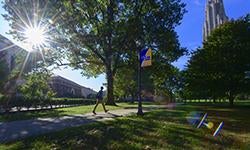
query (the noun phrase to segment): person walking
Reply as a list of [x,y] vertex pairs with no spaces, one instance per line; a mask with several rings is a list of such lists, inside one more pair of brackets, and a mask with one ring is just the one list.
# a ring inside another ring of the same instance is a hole
[[100,103],[101,103],[105,112],[109,112],[108,111],[105,107],[105,105],[103,99],[103,87],[101,87],[100,91],[97,93],[96,98],[97,99],[96,104],[92,112],[94,113],[92,114],[96,114],[95,109],[96,111],[96,109],[99,104]]

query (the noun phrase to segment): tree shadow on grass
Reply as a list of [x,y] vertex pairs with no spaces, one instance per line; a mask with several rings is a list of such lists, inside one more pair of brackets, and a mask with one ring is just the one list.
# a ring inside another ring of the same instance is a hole
[[0,142],[4,142],[13,141],[33,136],[38,136],[47,133],[49,133],[61,130],[67,128],[75,127],[90,123],[107,119],[115,117],[113,116],[108,116],[104,117],[100,115],[94,116],[96,115],[73,115],[71,116],[66,116],[55,118],[42,118],[34,119],[30,120],[16,121],[5,123],[1,123],[0,126]]
[[250,108],[244,107],[246,106],[240,106],[242,107],[237,107],[229,109],[230,108],[224,109],[226,108],[212,107],[208,107],[202,110],[205,112],[209,114],[208,120],[209,119],[217,124],[218,124],[223,121],[225,125],[224,126],[223,128],[229,131],[231,131],[237,133],[249,133],[250,131],[249,124],[250,126],[250,120],[249,116],[250,112]]
[[215,125],[219,125],[219,123],[223,121],[224,122],[224,126],[223,129],[233,132],[238,133],[248,133],[250,132],[249,123],[250,125],[250,120],[249,116],[250,112],[250,106],[242,105],[231,107],[224,105],[218,105],[220,104],[215,105],[209,104],[211,105],[186,105],[178,107],[178,109],[180,109],[186,111],[186,112],[197,111],[205,113],[208,113],[208,121],[212,121]]
[[23,141],[24,145],[20,148],[33,149],[31,148],[38,149],[42,146],[48,146],[48,149],[124,149],[143,149],[147,148],[158,149],[180,149],[207,148],[211,149],[240,148],[234,143],[243,144],[237,138],[225,136],[212,137],[211,131],[205,128],[197,129],[188,124],[185,118],[186,114],[193,109],[186,108],[188,109],[178,109],[169,111],[165,109],[147,113],[142,117],[134,116],[118,119],[114,121],[100,122],[75,128],[69,128],[57,133],[43,135],[36,138],[29,138]]

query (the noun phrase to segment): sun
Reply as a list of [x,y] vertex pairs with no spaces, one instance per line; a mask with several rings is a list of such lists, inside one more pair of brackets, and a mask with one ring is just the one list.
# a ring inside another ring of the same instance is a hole
[[28,51],[35,51],[35,50],[45,46],[47,43],[47,41],[46,30],[40,27],[31,27],[27,28],[24,32],[24,37],[25,41],[24,39],[25,44],[27,47]]

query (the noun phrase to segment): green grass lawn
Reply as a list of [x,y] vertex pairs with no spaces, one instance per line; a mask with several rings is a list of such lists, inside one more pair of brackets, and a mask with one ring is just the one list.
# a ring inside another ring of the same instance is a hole
[[[94,107],[94,105],[85,105],[83,106],[72,107],[64,108],[60,108],[48,110],[29,111],[27,112],[19,112],[2,115],[0,115],[0,122],[6,122],[19,120],[23,120],[35,118],[41,117],[39,118],[50,117],[57,117],[71,115],[80,114],[91,113]],[[128,108],[137,108],[137,103],[117,103],[118,106],[107,106],[105,107],[109,110],[121,109]],[[104,111],[102,105],[100,105],[102,104],[98,105],[96,112]],[[152,105],[153,103],[144,102],[144,107],[148,107]]]
[[[250,121],[249,117],[250,111],[250,107],[243,106],[234,108],[211,106],[201,106],[181,105],[174,109],[161,109],[152,112],[146,113],[143,117],[133,116],[122,118],[112,121],[95,123],[75,128],[69,128],[62,131],[37,137],[27,139],[10,143],[0,144],[0,149],[45,149],[70,149],[74,150],[87,149],[139,149],[209,149],[243,149],[247,150],[250,149]],[[195,111],[207,112],[209,115],[208,120],[214,122],[217,126],[221,121],[225,121],[225,125],[220,135],[216,137],[211,136],[213,131],[205,128],[198,129],[188,123],[187,118],[188,114]]]

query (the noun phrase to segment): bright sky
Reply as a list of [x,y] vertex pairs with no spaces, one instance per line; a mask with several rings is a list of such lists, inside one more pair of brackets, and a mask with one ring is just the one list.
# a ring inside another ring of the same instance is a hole
[[[178,27],[177,28],[177,34],[178,32],[180,42],[182,47],[187,47],[189,51],[194,50],[198,47],[202,45],[202,31],[205,14],[205,6],[206,0],[183,0],[181,1],[187,4],[186,8],[188,12],[184,15],[184,19],[182,20],[182,24]],[[242,16],[247,15],[245,14],[250,13],[250,0],[223,0],[226,13],[227,16],[231,19],[237,19]],[[173,63],[176,66],[181,69],[183,69],[188,59],[189,58],[185,56],[180,58],[177,62]]]
[[[186,9],[189,11],[185,15],[181,25],[177,27],[176,31],[178,32],[180,42],[183,47],[187,47],[189,51],[194,50],[202,44],[202,30],[205,13],[204,8],[205,10],[205,0],[181,0],[187,4]],[[91,78],[87,79],[87,78],[81,76],[80,71],[69,69],[71,68],[65,69],[62,68],[61,70],[55,70],[54,73],[61,76],[71,80],[77,83],[86,87],[89,87],[97,91],[102,84],[106,82],[104,74],[96,78]],[[226,13],[228,17],[236,19],[249,13],[250,13],[250,0],[224,0],[224,5]],[[4,20],[2,16],[0,16],[0,34],[8,38],[14,42],[11,36],[6,34],[9,29],[8,23]],[[189,57],[185,56],[179,59],[178,61],[173,63],[176,66],[181,69],[185,68],[185,65]],[[0,14],[4,14],[5,12],[3,8],[2,9],[2,4],[0,4]],[[4,0],[0,0],[2,2]]]

